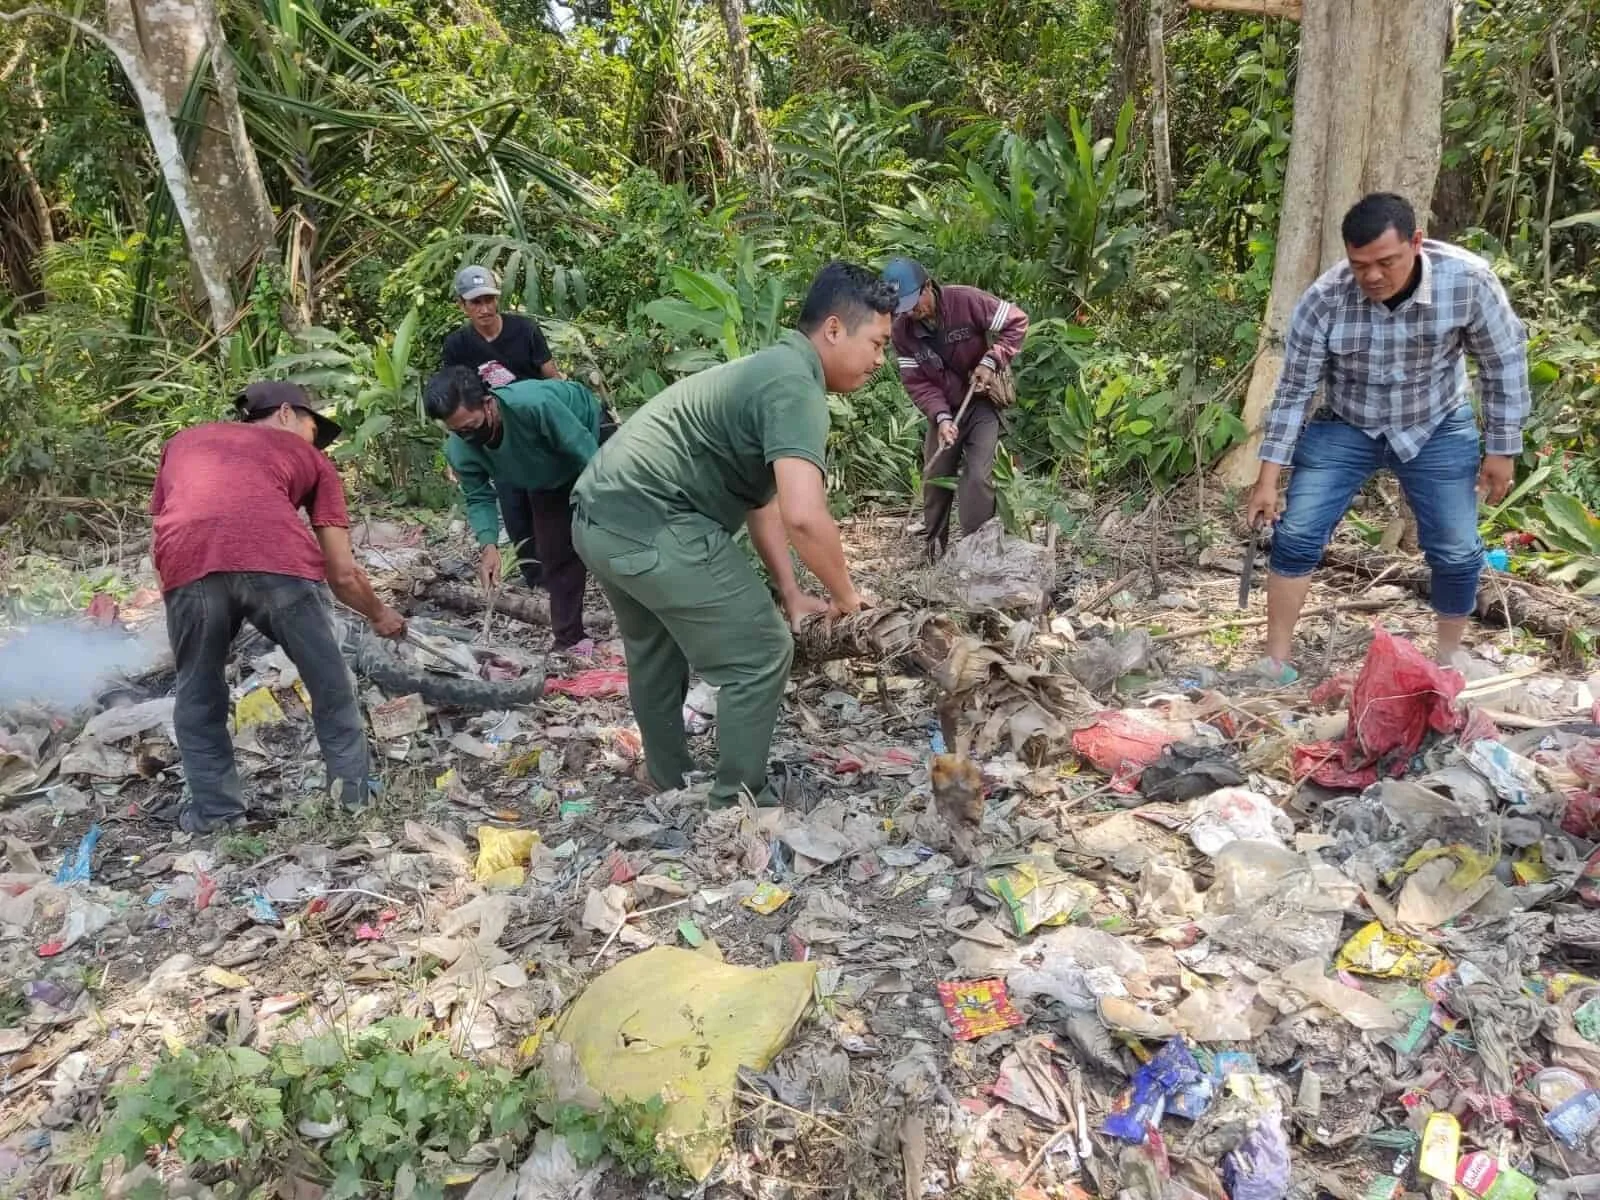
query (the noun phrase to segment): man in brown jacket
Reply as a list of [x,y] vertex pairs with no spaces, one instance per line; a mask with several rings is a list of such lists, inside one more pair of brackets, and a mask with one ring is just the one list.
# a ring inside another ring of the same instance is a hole
[[[993,468],[1000,431],[999,411],[986,393],[1021,348],[1028,328],[1028,315],[1017,306],[974,287],[937,284],[917,261],[900,257],[886,265],[883,275],[899,292],[892,334],[902,380],[915,405],[930,421],[924,447],[924,529],[929,559],[939,558],[946,550],[951,506],[958,499],[962,534],[971,534],[994,516],[996,509]],[[959,471],[955,492],[941,482]],[[961,413],[970,385],[973,396]]]

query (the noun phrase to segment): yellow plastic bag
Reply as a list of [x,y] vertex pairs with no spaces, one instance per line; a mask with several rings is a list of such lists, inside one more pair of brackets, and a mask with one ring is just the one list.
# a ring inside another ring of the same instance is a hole
[[516,887],[524,882],[533,847],[541,840],[538,832],[531,830],[503,829],[491,826],[480,826],[477,831],[479,850],[474,872],[476,881],[493,886]]
[[1342,947],[1335,958],[1335,967],[1357,974],[1383,978],[1401,978],[1421,980],[1441,957],[1440,952],[1425,943],[1386,930],[1380,922],[1374,921],[1358,930]]
[[235,707],[234,721],[235,731],[241,731],[254,725],[280,723],[286,720],[286,715],[271,689],[264,686],[253,689],[240,698]]
[[663,1149],[675,1154],[696,1181],[708,1176],[727,1140],[738,1067],[764,1070],[787,1042],[811,999],[818,966],[813,962],[788,962],[760,969],[716,963],[702,953],[660,945],[620,962],[591,983],[557,1024],[552,1036],[572,1048],[588,1085],[610,1099],[645,1101],[659,1096],[667,1103],[662,1128]]

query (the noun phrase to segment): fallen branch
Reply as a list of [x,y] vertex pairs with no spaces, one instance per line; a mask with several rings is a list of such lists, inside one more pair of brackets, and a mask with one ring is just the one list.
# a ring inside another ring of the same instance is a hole
[[1302,15],[1302,0],[1188,0],[1188,7],[1200,11],[1235,12],[1251,14],[1263,17],[1274,17],[1300,21]]
[[[421,585],[418,596],[460,613],[474,615],[485,612],[489,607],[481,593],[470,585],[444,581],[436,581]],[[528,624],[548,626],[552,623],[548,599],[545,595],[512,593],[502,588],[493,600],[493,610]],[[585,627],[590,633],[605,633],[613,629],[614,619],[608,611],[585,611],[583,618]]]
[[1047,673],[1015,659],[1008,651],[963,633],[949,617],[936,612],[884,606],[834,620],[820,614],[806,619],[795,636],[796,657],[812,663],[848,658],[904,661],[925,673],[971,721],[973,736],[972,754],[988,755],[1002,742],[1008,742],[1019,757],[1036,764],[1064,747],[1071,732],[1071,720],[1096,708],[1094,701],[1072,677]]
[[1095,593],[1082,603],[1075,606],[1074,611],[1078,613],[1089,613],[1110,599],[1132,582],[1142,573],[1143,568],[1136,568],[1121,576]]
[[[1168,632],[1153,637],[1152,641],[1159,644],[1186,639],[1228,629],[1252,627],[1266,624],[1268,619],[1265,615],[1240,618],[1232,618],[1209,623],[1192,629]],[[1378,599],[1346,601],[1304,610],[1301,615],[1302,619],[1327,614],[1376,610],[1388,607],[1394,602]]]
[[[1564,652],[1579,649],[1579,636],[1600,625],[1600,610],[1592,601],[1493,570],[1485,570],[1480,582],[1475,605],[1476,615],[1486,623],[1519,626],[1540,636],[1556,640]],[[1431,574],[1425,564],[1406,558],[1331,546],[1324,555],[1324,565],[1367,580],[1381,574],[1386,582],[1402,585],[1425,597],[1429,594]]]

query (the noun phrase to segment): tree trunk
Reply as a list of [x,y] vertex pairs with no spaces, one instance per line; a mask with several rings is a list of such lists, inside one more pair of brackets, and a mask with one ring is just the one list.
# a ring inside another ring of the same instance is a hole
[[203,231],[204,249],[196,247],[189,221],[184,223],[198,274],[217,275],[229,292],[224,318],[215,311],[218,300],[209,282],[205,288],[213,306],[213,328],[221,329],[232,320],[231,285],[273,240],[273,216],[255,154],[245,130],[232,63],[214,0],[107,0],[107,31],[140,57],[159,91],[169,122],[175,122],[197,69],[209,67],[212,86],[201,109],[202,128],[187,163],[195,227]]
[[1111,74],[1108,90],[1093,111],[1092,126],[1097,136],[1109,135],[1126,100],[1139,90],[1145,64],[1147,60],[1148,14],[1153,0],[1117,0]]
[[1283,343],[1292,309],[1305,289],[1344,254],[1338,227],[1346,208],[1371,191],[1396,191],[1409,198],[1425,224],[1440,159],[1443,66],[1451,25],[1451,0],[1326,0],[1306,7],[1302,19],[1291,145],[1281,208],[1273,282],[1260,337],[1260,348],[1242,415],[1251,439],[1231,452],[1220,467],[1224,481],[1241,487],[1256,476],[1261,424],[1271,401],[1283,360]]
[[1174,188],[1169,135],[1169,116],[1164,31],[1166,0],[1149,0],[1147,37],[1151,86],[1151,113],[1152,168],[1154,176],[1158,220],[1163,229],[1171,226]]
[[[207,300],[213,328],[220,332],[232,324],[236,309],[230,285],[234,274],[272,243],[273,218],[252,146],[245,133],[227,50],[213,0],[106,0],[103,30],[64,11],[35,6],[0,13],[0,21],[21,21],[35,16],[59,20],[107,48],[116,57],[141,108],[158,165],[187,240],[194,271]],[[197,66],[208,53],[218,89],[205,108],[205,124],[193,165],[185,159],[176,119]]]
[[[442,580],[424,584],[418,591],[419,596],[450,610],[468,615],[481,613],[487,604],[480,589],[470,585]],[[552,623],[548,596],[512,593],[502,590],[495,598],[495,611],[527,624],[549,627]],[[615,623],[612,616],[607,610],[584,611],[583,621],[586,628],[592,632],[603,633],[610,631]]]
[[738,125],[732,142],[747,145],[763,190],[769,190],[775,181],[775,156],[761,119],[759,101],[753,77],[748,38],[744,23],[745,11],[743,0],[719,0],[719,6],[727,37],[729,50],[729,69]]

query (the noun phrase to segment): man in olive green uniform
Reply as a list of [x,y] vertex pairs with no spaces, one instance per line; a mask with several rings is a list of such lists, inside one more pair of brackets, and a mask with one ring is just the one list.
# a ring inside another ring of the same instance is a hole
[[425,412],[451,430],[445,445],[445,458],[459,480],[466,502],[469,522],[481,550],[478,578],[487,593],[499,586],[502,564],[498,545],[503,488],[513,488],[524,501],[543,562],[543,580],[549,590],[555,650],[586,653],[593,649],[581,625],[586,573],[571,540],[571,491],[576,480],[613,427],[596,396],[579,383],[558,379],[521,380],[489,388],[472,368],[458,365],[444,368],[429,379],[424,395]]
[[[789,625],[810,613],[848,614],[861,608],[825,495],[826,393],[859,389],[882,364],[896,292],[863,267],[835,262],[818,272],[802,308],[798,327],[769,349],[680,380],[634,414],[592,460],[574,488],[574,543],[610,600],[626,649],[631,703],[640,727],[649,776],[661,789],[680,787],[693,766],[681,718],[691,670],[718,687],[718,760],[710,800],[714,806],[734,803],[746,790],[760,803],[773,801],[766,774],[770,743],[794,651]],[[783,615],[733,536],[742,523],[770,575]],[[790,544],[830,593],[826,602],[800,590],[788,552]]]

